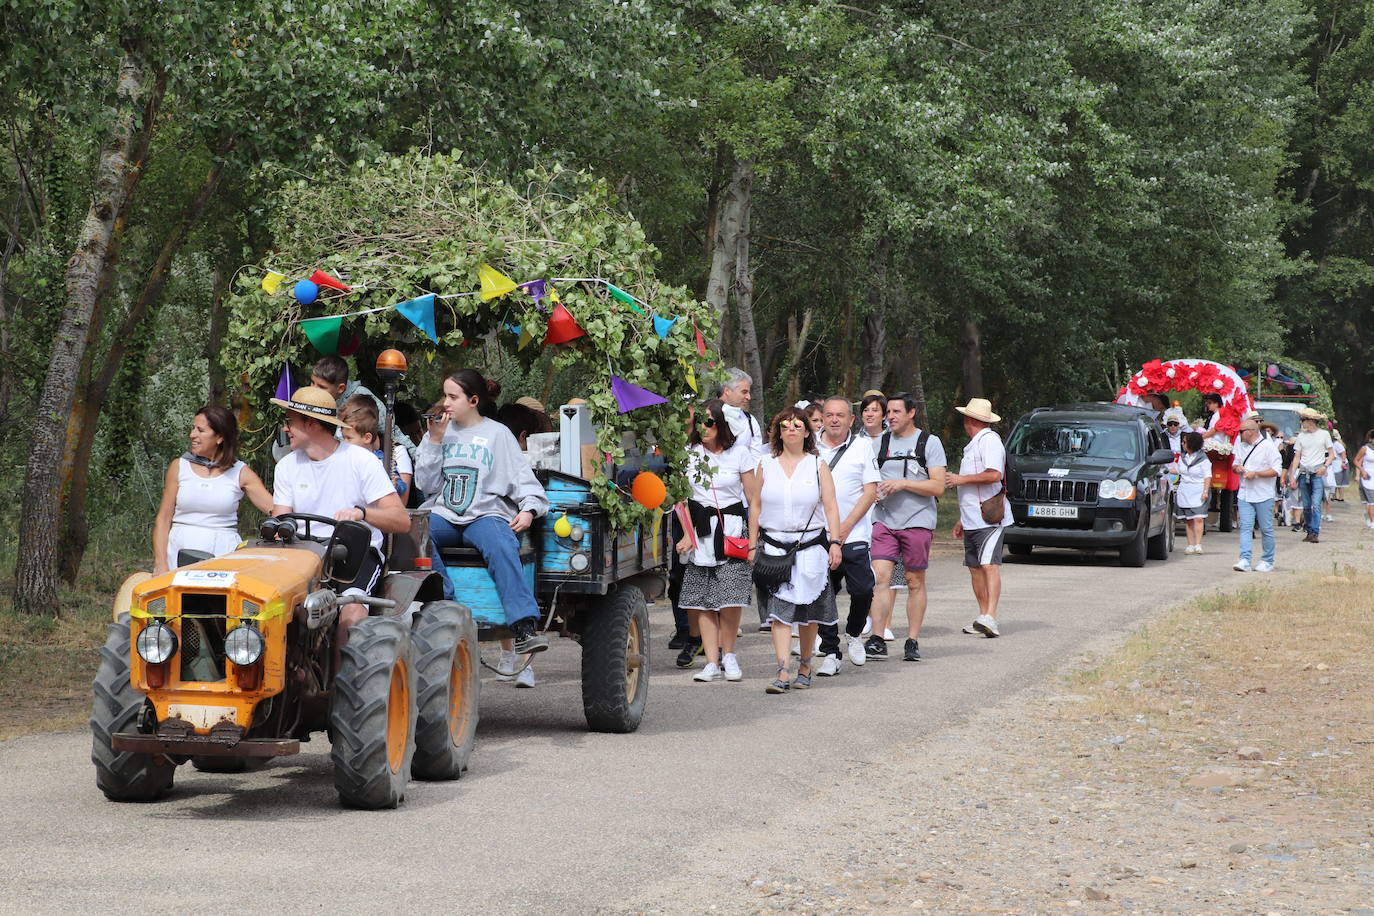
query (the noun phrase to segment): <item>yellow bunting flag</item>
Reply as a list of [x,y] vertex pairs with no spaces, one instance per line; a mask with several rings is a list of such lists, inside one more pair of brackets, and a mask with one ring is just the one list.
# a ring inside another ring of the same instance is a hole
[[481,284],[481,300],[487,301],[504,296],[515,290],[518,286],[515,282],[488,264],[482,263],[478,267]]
[[693,368],[684,361],[680,363],[682,364],[685,374],[685,379],[689,387],[694,393],[699,391]]
[[270,295],[277,294],[281,285],[286,278],[284,274],[269,269],[261,282],[261,288]]
[[551,283],[546,285],[546,292],[550,300],[555,303],[562,303],[555,287]]

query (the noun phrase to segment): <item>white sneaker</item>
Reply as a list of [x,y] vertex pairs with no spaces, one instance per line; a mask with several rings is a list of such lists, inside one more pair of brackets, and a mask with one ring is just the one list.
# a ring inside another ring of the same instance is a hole
[[719,666],[715,663],[707,663],[701,671],[694,675],[693,680],[697,682],[708,682],[722,680],[722,673]]
[[977,619],[976,617],[974,622],[961,628],[962,633],[969,635],[980,635],[980,631],[976,627]]
[[502,650],[496,666],[496,679],[506,681],[511,680],[519,666],[519,656],[512,650]]
[[1369,530],[1374,530],[1374,521],[1366,521],[1366,528],[1371,529]]
[[724,673],[724,680],[732,682],[737,682],[742,680],[742,670],[734,653],[727,653],[723,655],[722,661]]
[[1233,570],[1240,572],[1247,572],[1252,571],[1251,561],[1241,558],[1233,566]]
[[1322,516],[1322,520],[1327,522],[1334,521],[1333,515],[1327,514]]
[[891,642],[895,640],[895,637],[890,628],[885,628],[882,638],[883,638],[885,642]]
[[848,648],[848,654],[850,662],[857,666],[862,666],[866,660],[866,654],[864,649],[862,636],[850,638]]
[[871,634],[872,628],[872,620],[871,617],[866,619],[864,627],[862,631],[861,636],[865,637]]
[[822,658],[820,662],[817,664],[815,672],[817,676],[830,677],[836,676],[840,673],[841,663],[839,657],[829,655]]
[[1263,573],[1271,572],[1274,568],[1272,564],[1265,561],[1261,561],[1254,566],[1254,572]]
[[975,620],[972,626],[976,631],[981,633],[988,638],[996,638],[1000,636],[1000,633],[996,619],[990,615],[980,614]]
[[532,665],[527,665],[515,676],[515,687],[520,688],[531,688],[535,687],[535,673]]

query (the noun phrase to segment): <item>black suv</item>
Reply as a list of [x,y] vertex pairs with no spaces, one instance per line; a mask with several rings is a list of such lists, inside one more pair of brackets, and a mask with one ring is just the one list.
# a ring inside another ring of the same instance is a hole
[[1086,549],[1119,548],[1122,566],[1143,566],[1146,558],[1167,560],[1173,548],[1170,488],[1166,467],[1173,459],[1166,434],[1152,411],[1109,403],[1082,403],[1035,409],[1018,419],[1007,441],[1007,491],[1015,523],[1005,530],[1005,542],[1013,555],[1028,555],[1035,545]]

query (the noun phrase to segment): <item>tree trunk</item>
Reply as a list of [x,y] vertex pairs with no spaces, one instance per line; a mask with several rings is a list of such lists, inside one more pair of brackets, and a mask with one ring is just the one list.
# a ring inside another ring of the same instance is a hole
[[732,192],[738,212],[735,261],[735,300],[739,346],[744,369],[754,380],[754,406],[766,416],[766,391],[753,312],[753,277],[750,262],[750,232],[753,172],[752,163],[746,160],[736,160],[732,181]]
[[70,461],[62,470],[62,477],[69,481],[63,533],[59,546],[59,574],[64,582],[75,583],[89,538],[88,500],[91,456],[102,410],[129,346],[152,308],[161,298],[175,255],[182,249],[191,229],[200,218],[217,192],[223,173],[223,156],[235,145],[232,139],[216,150],[201,186],[168,233],[136,299],[127,312],[106,353],[99,372],[87,387],[75,434],[75,444]]
[[916,423],[919,428],[929,430],[929,415],[924,387],[922,364],[922,350],[920,333],[914,328],[909,328],[904,336],[904,362],[910,377],[910,382],[906,390],[916,402]]
[[18,236],[10,232],[7,239],[4,252],[0,257],[0,427],[7,427],[10,402],[13,388],[13,364],[9,356],[11,348],[11,319],[6,296],[6,285],[8,266],[18,244]]
[[864,346],[861,380],[862,390],[884,390],[887,363],[886,308],[887,276],[892,244],[889,236],[884,235],[878,241],[870,257],[869,311],[865,318]]
[[839,364],[838,375],[830,378],[830,392],[853,397],[858,376],[856,360],[844,358],[845,354],[855,353],[855,305],[853,297],[847,295],[844,301],[843,314],[838,351],[830,350],[830,362]]
[[976,320],[966,314],[961,317],[960,325],[959,346],[961,355],[962,377],[964,394],[968,399],[985,397],[982,368],[981,339],[980,333]]
[[117,117],[99,152],[92,199],[72,257],[68,262],[65,281],[67,301],[55,338],[35,415],[34,430],[26,470],[15,576],[15,607],[24,614],[56,616],[58,610],[56,580],[57,539],[60,533],[61,461],[67,449],[77,383],[88,343],[109,252],[116,243],[115,232],[142,172],[142,162],[133,156],[142,148],[140,133],[152,130],[145,108],[155,90],[139,47],[127,44],[120,62],[116,94],[119,106]]
[[213,286],[205,354],[207,362],[209,385],[209,402],[215,404],[226,404],[228,396],[228,391],[224,369],[220,361],[220,356],[227,327],[227,313],[224,306],[224,298],[226,290],[226,277],[224,264],[216,264],[213,275]]
[[787,366],[788,368],[787,403],[795,403],[801,396],[800,387],[799,368],[812,327],[814,316],[814,307],[809,306],[804,309],[799,327],[795,312],[789,316],[787,324],[788,342]]
[[[739,227],[739,203],[736,183],[733,178],[717,203],[718,217],[714,232],[706,294],[706,301],[717,313],[717,332],[709,342],[717,350],[721,349],[725,319],[727,313],[731,280],[734,271]],[[731,159],[733,172],[738,174],[738,164]]]

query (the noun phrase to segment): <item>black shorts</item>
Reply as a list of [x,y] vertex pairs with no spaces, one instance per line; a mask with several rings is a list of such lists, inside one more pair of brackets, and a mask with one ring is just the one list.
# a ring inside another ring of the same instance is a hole
[[842,579],[849,596],[873,596],[876,584],[871,562],[869,544],[861,541],[842,545],[842,564],[830,573],[832,589],[837,592]]
[[354,594],[372,595],[382,575],[384,568],[384,560],[380,552],[375,548],[369,548],[357,575],[352,582],[342,585],[339,592],[341,595]]

